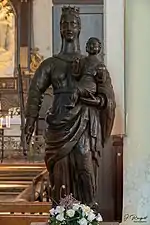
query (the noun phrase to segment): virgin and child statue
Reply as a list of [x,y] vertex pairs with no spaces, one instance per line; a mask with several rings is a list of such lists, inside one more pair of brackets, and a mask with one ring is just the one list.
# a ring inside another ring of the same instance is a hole
[[47,127],[45,133],[45,141],[46,145],[45,152],[45,161],[49,176],[52,189],[50,197],[54,203],[60,201],[60,189],[64,186],[66,194],[72,193],[76,199],[88,205],[93,206],[97,203],[101,206],[101,194],[104,190],[102,179],[102,172],[103,157],[105,145],[110,136],[115,115],[115,98],[110,76],[106,67],[97,57],[101,49],[101,42],[95,37],[91,38],[87,41],[86,48],[88,56],[82,55],[80,49],[79,37],[81,29],[81,22],[79,14],[79,8],[67,6],[62,8],[62,12],[60,20],[60,33],[62,41],[61,49],[59,53],[43,61],[35,73],[30,86],[26,110],[26,125],[25,129],[27,142],[29,145],[34,128],[35,123],[39,115],[39,111],[41,106],[44,92],[52,85],[54,98],[53,102],[48,111],[46,117]]

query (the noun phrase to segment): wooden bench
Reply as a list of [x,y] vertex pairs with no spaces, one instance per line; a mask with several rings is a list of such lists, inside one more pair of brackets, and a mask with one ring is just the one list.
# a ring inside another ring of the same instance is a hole
[[45,202],[39,203],[40,202],[29,203],[19,202],[21,203],[10,202],[12,203],[8,203],[4,202],[6,203],[0,203],[0,225],[29,225],[33,222],[46,222],[48,221],[50,206],[51,208],[50,203]]

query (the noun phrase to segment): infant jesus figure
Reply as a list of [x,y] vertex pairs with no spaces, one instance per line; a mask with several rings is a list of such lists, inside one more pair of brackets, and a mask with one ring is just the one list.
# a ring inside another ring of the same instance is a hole
[[[86,44],[86,51],[88,54],[88,56],[82,59],[78,59],[78,58],[74,60],[72,70],[72,76],[75,78],[76,82],[77,96],[76,94],[78,100],[87,105],[94,106],[98,108],[100,113],[100,117],[101,125],[103,128],[102,135],[103,139],[102,143],[104,146],[105,139],[109,137],[112,129],[113,123],[115,116],[115,107],[116,109],[115,97],[113,88],[110,75],[106,67],[103,62],[101,62],[98,58],[98,54],[100,53],[101,49],[101,43],[99,39],[94,37],[90,37]],[[94,116],[94,114],[91,115]]]
[[103,63],[98,59],[98,54],[100,53],[101,49],[101,43],[99,39],[95,37],[90,37],[86,44],[86,51],[89,55],[82,60],[76,59],[73,64],[73,76],[76,77],[76,78],[78,85],[77,84],[79,91],[80,89],[80,93],[84,93],[80,99],[83,102],[87,104],[94,105],[98,105],[103,106],[104,104],[104,99],[101,94],[102,94],[102,89],[101,89],[107,82],[107,78],[108,78],[107,74],[107,70]]

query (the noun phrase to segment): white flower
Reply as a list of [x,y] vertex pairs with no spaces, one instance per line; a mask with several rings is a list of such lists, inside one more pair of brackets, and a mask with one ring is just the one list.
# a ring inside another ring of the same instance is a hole
[[52,216],[55,214],[55,209],[53,208],[49,211]]
[[84,218],[81,219],[77,222],[81,225],[87,225],[88,223],[86,219]]
[[91,212],[91,208],[88,206],[81,204],[81,206],[83,213],[82,211],[83,216],[86,215],[86,216]]
[[57,206],[55,212],[61,214],[65,211],[64,207],[62,206]]
[[65,213],[61,213],[56,216],[56,220],[60,221],[61,223],[64,219],[65,221],[64,214]]
[[73,209],[69,209],[68,211],[67,209],[67,213],[66,211],[67,216],[72,217],[75,215],[75,211]]
[[91,211],[88,215],[87,220],[91,222],[96,218],[95,214],[92,212]]
[[73,210],[77,211],[79,209],[80,205],[78,204],[73,204]]
[[98,213],[97,217],[96,218],[97,221],[99,222],[103,221],[102,216]]

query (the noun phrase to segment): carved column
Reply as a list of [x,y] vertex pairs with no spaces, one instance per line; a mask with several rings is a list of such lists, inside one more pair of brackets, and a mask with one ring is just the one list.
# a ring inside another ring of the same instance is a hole
[[16,66],[21,63],[21,67],[25,69],[29,69],[30,61],[30,56],[31,38],[31,34],[32,8],[32,0],[11,0],[11,2],[16,12],[16,27],[17,31],[16,44],[17,53],[16,60]]
[[28,70],[29,72],[30,68],[30,59],[31,41],[31,32],[32,14],[32,0],[21,0],[20,9],[20,44],[20,61],[21,67]]

